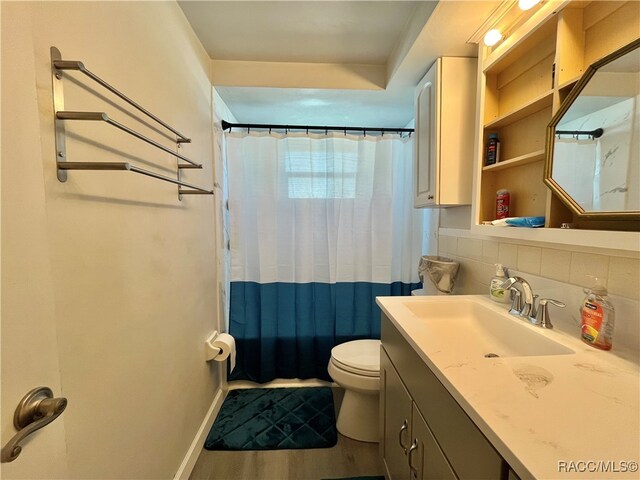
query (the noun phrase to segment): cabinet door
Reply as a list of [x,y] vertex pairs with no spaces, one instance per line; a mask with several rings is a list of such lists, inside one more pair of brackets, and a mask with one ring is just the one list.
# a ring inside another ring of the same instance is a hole
[[415,98],[415,141],[414,146],[415,184],[414,207],[421,207],[434,205],[438,203],[437,180],[437,159],[437,75],[441,61],[439,58],[418,85]]
[[387,356],[385,352],[381,349],[381,399],[380,404],[381,412],[382,442],[381,446],[383,461],[390,480],[409,480],[409,468],[407,460],[407,454],[411,437],[410,429],[411,425],[412,401],[401,380]]
[[411,475],[411,480],[456,480],[457,478],[446,458],[436,441],[426,422],[414,404],[412,416],[412,443],[410,447],[409,460]]

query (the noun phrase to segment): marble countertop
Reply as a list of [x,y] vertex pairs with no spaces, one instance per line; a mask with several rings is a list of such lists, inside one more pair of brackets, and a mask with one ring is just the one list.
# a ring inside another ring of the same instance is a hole
[[377,302],[395,326],[496,449],[522,479],[597,478],[640,478],[637,468],[640,457],[640,370],[635,352],[616,352],[616,346],[611,352],[601,351],[584,344],[579,338],[560,331],[542,329],[516,317],[509,316],[515,322],[521,322],[550,339],[571,349],[576,353],[561,355],[500,357],[488,359],[477,355],[469,355],[450,338],[446,341],[437,335],[431,335],[425,325],[425,319],[413,314],[406,302],[477,302],[501,315],[506,315],[505,306],[493,303],[487,296],[405,297],[378,297]]

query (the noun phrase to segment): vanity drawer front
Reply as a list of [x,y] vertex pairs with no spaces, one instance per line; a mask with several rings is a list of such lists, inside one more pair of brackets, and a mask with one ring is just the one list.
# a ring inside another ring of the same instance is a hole
[[501,475],[503,460],[463,410],[386,316],[383,313],[381,330],[382,345],[387,353],[444,453],[460,479],[500,479]]

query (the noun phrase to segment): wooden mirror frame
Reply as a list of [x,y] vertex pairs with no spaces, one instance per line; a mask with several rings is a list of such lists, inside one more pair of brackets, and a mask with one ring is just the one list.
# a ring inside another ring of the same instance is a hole
[[599,68],[611,62],[640,47],[640,37],[625,46],[590,65],[562,103],[548,125],[547,130],[545,149],[544,182],[552,191],[579,219],[602,220],[619,220],[640,221],[640,211],[610,211],[600,212],[586,211],[552,178],[555,135],[556,127],[577,98],[587,85]]

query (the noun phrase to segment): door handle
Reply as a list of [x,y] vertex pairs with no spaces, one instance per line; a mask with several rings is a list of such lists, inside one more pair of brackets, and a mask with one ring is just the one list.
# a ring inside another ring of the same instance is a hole
[[22,450],[20,443],[27,437],[36,431],[49,424],[62,414],[67,405],[67,399],[63,397],[54,399],[52,390],[47,387],[38,387],[33,389],[25,395],[18,405],[14,415],[14,426],[18,431],[13,437],[2,449],[0,453],[0,462],[4,463],[13,461],[19,456]]
[[402,440],[403,432],[407,430],[408,428],[408,421],[405,419],[401,428],[398,435],[398,440],[401,447],[405,455],[407,454],[407,447],[403,444]]
[[410,468],[411,474],[411,478],[417,478],[418,474],[418,473],[417,469],[413,466],[412,459],[412,455],[414,451],[418,448],[418,440],[416,437],[413,442],[408,451],[408,463]]

